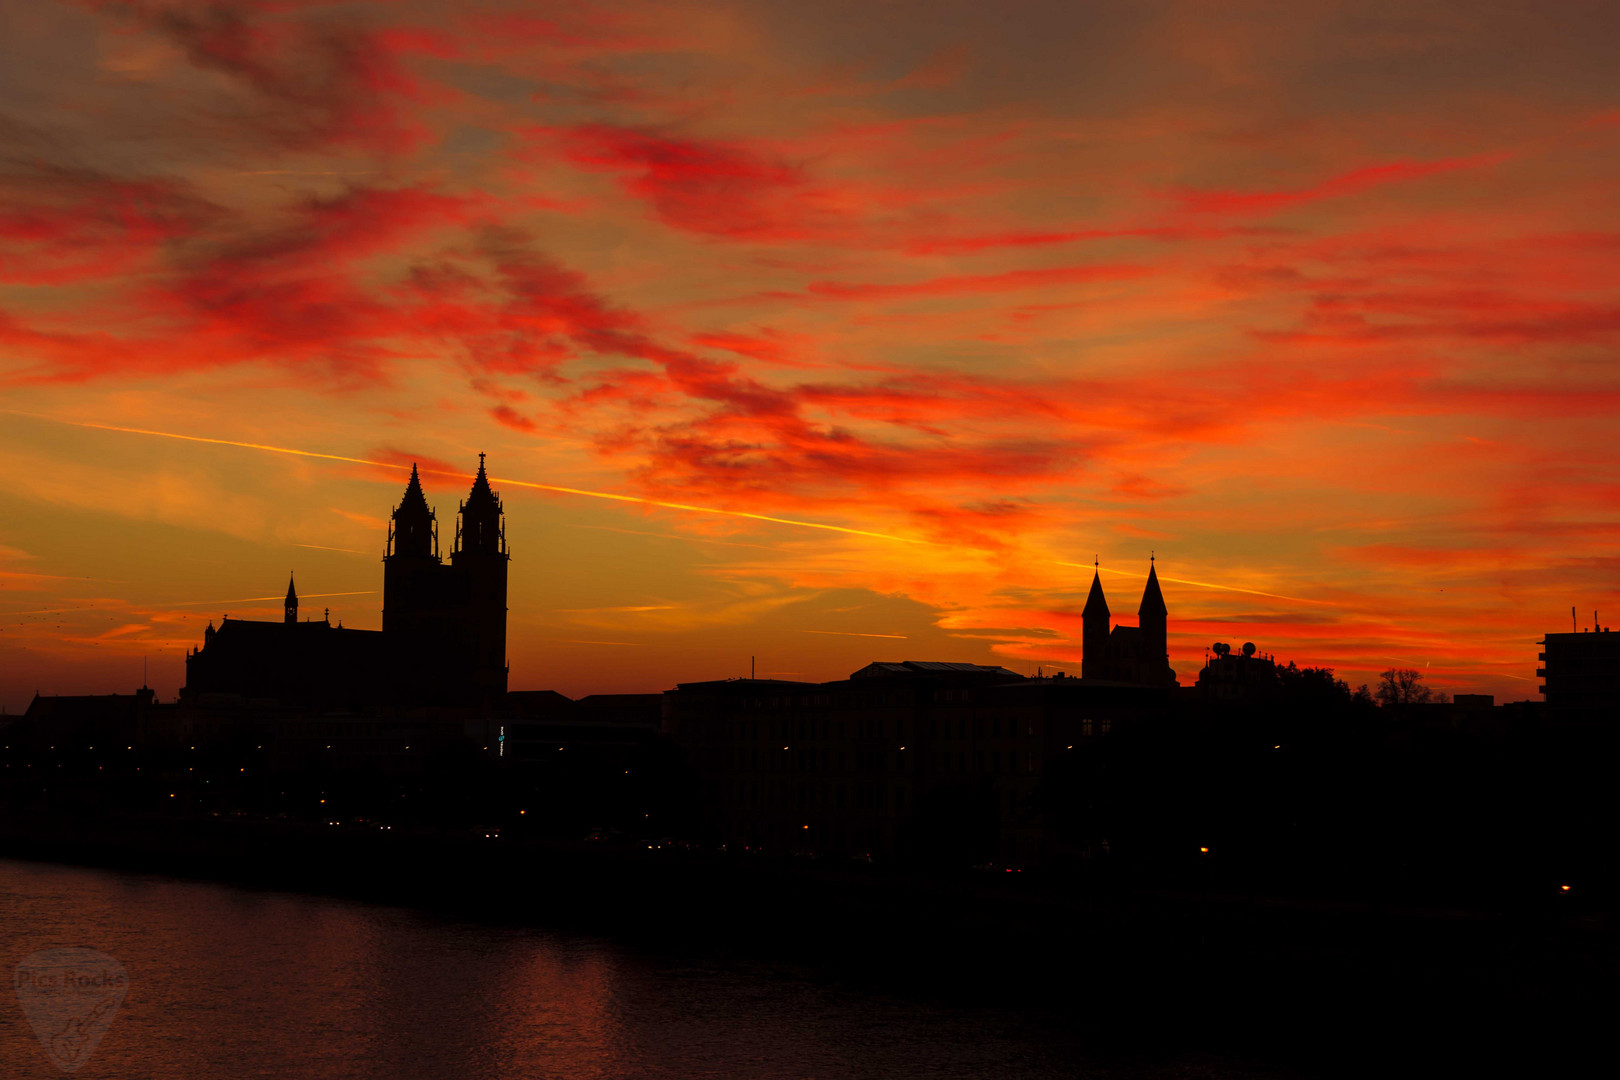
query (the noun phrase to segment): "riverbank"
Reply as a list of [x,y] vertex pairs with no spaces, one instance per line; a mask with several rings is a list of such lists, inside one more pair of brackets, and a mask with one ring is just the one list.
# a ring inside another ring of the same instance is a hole
[[1606,1031],[1620,968],[1607,916],[1548,908],[1514,913],[1374,907],[1362,903],[1141,888],[1097,881],[986,873],[929,876],[876,865],[753,857],[642,844],[566,843],[481,834],[226,818],[56,818],[0,821],[0,856],[221,881],[250,888],[317,893],[424,909],[463,919],[558,928],[608,937],[645,950],[718,956],[912,996],[1104,1017],[1122,1049],[1148,1041],[1281,1055],[1320,1070],[1390,1069],[1387,1055],[1410,1052],[1435,1061],[1524,1055],[1541,1063]]

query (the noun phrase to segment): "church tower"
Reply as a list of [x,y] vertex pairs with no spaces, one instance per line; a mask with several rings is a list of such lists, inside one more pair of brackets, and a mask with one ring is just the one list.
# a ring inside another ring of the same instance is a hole
[[416,465],[412,464],[412,473],[399,506],[393,511],[385,556],[383,632],[419,639],[439,629],[439,610],[443,604],[437,571],[440,566],[435,512],[429,508],[422,489]]
[[1100,573],[1094,564],[1094,578],[1082,615],[1083,631],[1082,679],[1102,679],[1108,677],[1107,660],[1109,653],[1110,614],[1100,581]]
[[469,495],[461,505],[451,564],[462,578],[464,605],[458,613],[457,636],[466,652],[463,662],[470,665],[472,684],[479,696],[487,699],[504,695],[507,690],[506,630],[509,551],[505,539],[502,501],[490,486],[484,463],[485,455],[480,453],[480,466]]
[[289,585],[284,604],[284,623],[289,625],[297,622],[298,599],[295,591],[292,574],[290,572]]
[[1148,679],[1144,680],[1154,685],[1174,680],[1169,667],[1167,643],[1167,609],[1157,577],[1154,557],[1150,556],[1150,570],[1139,610],[1139,625],[1141,634],[1142,658]]

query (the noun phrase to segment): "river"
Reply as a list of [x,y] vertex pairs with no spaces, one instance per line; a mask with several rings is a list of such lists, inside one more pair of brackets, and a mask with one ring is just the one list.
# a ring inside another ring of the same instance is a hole
[[[0,860],[0,928],[8,971],[39,950],[85,946],[117,959],[127,974],[127,996],[77,1077],[147,1078],[501,1078],[904,1078],[1282,1076],[1284,1072],[1188,1051],[1139,1046],[1096,1052],[1100,1035],[1079,1018],[918,1001],[738,961],[644,951],[581,934],[463,921],[400,908],[144,875]],[[0,1076],[17,1078],[62,1076],[36,1039],[18,1001],[0,1006]]]

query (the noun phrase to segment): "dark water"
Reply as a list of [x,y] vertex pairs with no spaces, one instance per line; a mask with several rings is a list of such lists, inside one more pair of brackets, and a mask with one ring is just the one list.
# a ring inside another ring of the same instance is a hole
[[0,947],[8,985],[0,1011],[0,1079],[62,1076],[40,1048],[10,990],[12,968],[37,950],[83,945],[116,957],[128,974],[129,994],[98,1049],[76,1077],[183,1077],[594,1078],[1194,1077],[1277,1076],[1279,1071],[1178,1051],[1095,1052],[1084,1018],[952,1008],[884,997],[777,971],[638,953],[597,938],[454,921],[385,906],[109,872],[0,860]]

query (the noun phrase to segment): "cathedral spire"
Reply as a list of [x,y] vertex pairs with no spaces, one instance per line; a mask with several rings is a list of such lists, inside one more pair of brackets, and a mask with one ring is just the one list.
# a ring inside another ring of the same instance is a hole
[[284,622],[288,624],[297,623],[298,598],[295,589],[292,572],[290,570],[289,579],[289,585],[284,604]]
[[411,476],[399,505],[393,513],[390,534],[390,554],[437,557],[436,515],[428,506],[420,481],[417,466],[413,463]]
[[1154,557],[1150,555],[1150,570],[1139,610],[1139,615],[1146,616],[1154,616],[1161,619],[1167,617],[1167,609],[1157,577]]
[[1094,577],[1087,600],[1082,612],[1082,618],[1087,620],[1100,617],[1106,620],[1110,613],[1100,581],[1100,569],[1094,562]]
[[458,531],[456,552],[480,552],[504,554],[503,506],[499,497],[491,488],[485,466],[485,454],[480,453],[480,463],[476,477],[467,498],[460,506],[461,519]]
[[1100,567],[1094,559],[1094,575],[1089,594],[1082,613],[1082,679],[1098,679],[1110,677],[1107,661],[1111,628],[1110,613],[1100,580]]

